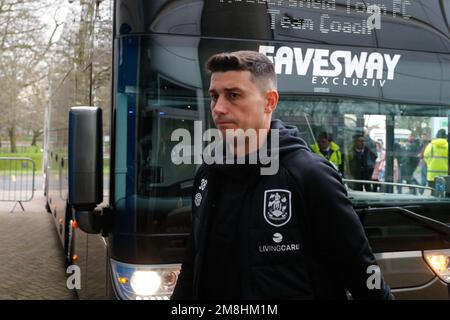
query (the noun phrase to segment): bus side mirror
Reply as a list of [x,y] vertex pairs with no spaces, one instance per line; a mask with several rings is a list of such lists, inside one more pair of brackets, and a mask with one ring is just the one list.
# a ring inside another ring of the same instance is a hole
[[435,190],[433,195],[437,196],[438,197],[450,197],[450,176],[437,176],[439,177],[435,177]]
[[69,203],[75,210],[75,217],[80,229],[88,233],[99,233],[101,228],[100,221],[98,214],[94,211],[95,207],[103,201],[103,163],[102,140],[102,112],[100,108],[96,107],[72,107],[69,113],[69,129],[68,166]]

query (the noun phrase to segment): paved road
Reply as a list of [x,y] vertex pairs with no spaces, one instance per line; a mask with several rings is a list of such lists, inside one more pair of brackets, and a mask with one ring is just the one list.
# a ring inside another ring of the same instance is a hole
[[22,212],[18,206],[13,213],[8,213],[15,204],[11,202],[0,202],[0,299],[75,299],[76,295],[66,287],[66,279],[63,252],[51,216],[44,210],[44,198],[41,191],[36,191],[34,201],[22,203],[26,211]]

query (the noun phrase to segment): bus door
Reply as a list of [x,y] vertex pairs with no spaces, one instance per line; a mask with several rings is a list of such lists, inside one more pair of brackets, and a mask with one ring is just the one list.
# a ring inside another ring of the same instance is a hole
[[196,115],[178,111],[169,110],[163,108],[153,110],[145,117],[147,120],[147,128],[152,128],[152,134],[146,135],[141,139],[138,149],[138,154],[140,165],[140,173],[138,173],[138,184],[139,194],[145,194],[156,185],[163,186],[169,186],[187,180],[192,180],[195,173],[195,167],[188,164],[184,165],[175,165],[173,158],[173,149],[180,141],[172,141],[172,133],[178,129],[185,130],[194,138],[194,123],[197,119]]

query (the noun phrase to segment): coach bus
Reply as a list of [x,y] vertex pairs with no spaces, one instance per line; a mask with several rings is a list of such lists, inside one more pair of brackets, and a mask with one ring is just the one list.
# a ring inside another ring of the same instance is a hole
[[[213,127],[209,105],[209,77],[203,66],[212,54],[226,51],[251,50],[262,52],[275,63],[280,100],[274,117],[297,126],[308,145],[315,143],[320,132],[330,133],[341,149],[344,163],[353,148],[353,137],[359,133],[366,139],[365,145],[384,160],[383,179],[363,181],[352,176],[347,166],[343,166],[343,179],[386,279],[397,299],[450,299],[450,254],[449,233],[450,211],[450,180],[445,172],[431,181],[424,179],[421,151],[436,122],[447,132],[450,107],[450,0],[321,0],[159,0],[83,1],[79,13],[63,34],[72,39],[73,50],[62,50],[66,59],[55,58],[58,68],[53,72],[52,95],[47,112],[45,181],[48,210],[52,213],[69,264],[80,266],[82,280],[78,295],[86,300],[103,298],[161,300],[169,298],[176,282],[191,224],[191,198],[193,178],[199,164],[175,164],[170,156],[177,141],[171,141],[172,131],[181,128],[193,133],[198,122],[203,130]],[[416,178],[405,180],[401,176],[410,161],[414,165],[409,176]],[[370,141],[371,129],[383,135],[383,141]],[[395,138],[395,132],[411,132],[411,137]],[[374,189],[360,188],[369,183]],[[413,142],[421,148],[410,149]]]

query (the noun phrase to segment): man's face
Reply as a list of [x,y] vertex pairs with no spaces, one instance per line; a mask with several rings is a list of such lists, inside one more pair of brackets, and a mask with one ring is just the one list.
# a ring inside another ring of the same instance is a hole
[[251,128],[256,129],[267,128],[267,123],[270,123],[270,119],[272,110],[266,106],[270,103],[267,97],[255,83],[251,81],[251,73],[248,71],[229,71],[225,72],[214,72],[211,78],[209,91],[211,99],[211,110],[214,122],[217,128],[224,134],[226,129],[241,129],[246,130]]
[[358,149],[363,149],[364,147],[364,137],[359,137],[355,139],[355,147]]
[[318,139],[318,143],[320,150],[326,150],[330,144],[330,142],[325,138],[320,138],[322,139]]

